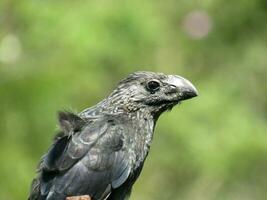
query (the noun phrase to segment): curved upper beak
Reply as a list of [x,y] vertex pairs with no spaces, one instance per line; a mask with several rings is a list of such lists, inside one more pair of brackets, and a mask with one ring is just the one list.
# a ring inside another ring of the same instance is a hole
[[177,100],[184,100],[192,98],[198,96],[198,92],[194,85],[191,82],[184,78],[180,76],[174,75],[169,75],[168,78],[167,83],[171,85],[176,91],[178,93],[179,99]]

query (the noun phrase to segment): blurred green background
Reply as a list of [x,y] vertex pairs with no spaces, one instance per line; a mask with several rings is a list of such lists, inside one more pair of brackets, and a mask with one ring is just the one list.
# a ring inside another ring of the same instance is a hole
[[26,199],[31,180],[35,175],[35,168],[42,154],[47,150],[55,133],[57,121],[56,114],[58,110],[71,109],[79,112],[103,99],[116,85],[119,80],[131,72],[139,70],[148,70],[181,75],[192,81],[199,90],[200,96],[184,103],[163,116],[158,123],[150,153],[141,176],[135,185],[131,199],[146,200],[260,200],[267,199],[267,86],[267,0],[241,0],[237,1],[209,0],[196,1],[184,0],[138,0],[132,1],[122,0],[60,1],[44,0],[0,0],[0,167],[0,200]]

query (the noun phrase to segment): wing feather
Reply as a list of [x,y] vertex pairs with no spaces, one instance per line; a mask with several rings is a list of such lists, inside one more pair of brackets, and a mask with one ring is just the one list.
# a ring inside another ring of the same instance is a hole
[[73,122],[69,123],[65,120],[69,117],[64,116],[64,124],[68,124],[68,128],[65,128],[63,136],[57,138],[48,152],[43,158],[41,162],[40,177],[40,191],[42,196],[47,196],[48,199],[53,199],[55,194],[61,194],[67,196],[82,194],[89,194],[95,199],[102,199],[101,197],[106,196],[111,192],[112,188],[116,188],[122,185],[127,179],[132,170],[131,165],[129,162],[129,153],[127,152],[127,148],[123,148],[123,136],[129,129],[126,124],[114,116],[104,115],[80,126],[81,120],[77,117],[72,117],[79,120],[79,129],[76,129],[72,134],[68,134],[65,130],[73,131],[70,124],[76,124]]

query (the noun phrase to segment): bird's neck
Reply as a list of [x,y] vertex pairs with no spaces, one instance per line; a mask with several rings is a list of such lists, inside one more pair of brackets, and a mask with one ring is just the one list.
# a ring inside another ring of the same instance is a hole
[[134,112],[129,113],[127,116],[129,120],[130,127],[134,130],[130,136],[129,134],[129,141],[132,141],[126,146],[128,146],[130,150],[129,152],[129,156],[135,169],[142,165],[142,164],[146,158],[149,152],[151,143],[152,142],[155,125],[155,121],[152,115],[145,110],[140,109]]
[[136,126],[135,138],[138,142],[132,145],[136,154],[135,166],[138,167],[145,159],[148,154],[153,137],[156,120],[155,122],[154,118],[150,114],[146,112],[142,112],[142,110],[139,110],[132,115],[132,122],[133,126]]

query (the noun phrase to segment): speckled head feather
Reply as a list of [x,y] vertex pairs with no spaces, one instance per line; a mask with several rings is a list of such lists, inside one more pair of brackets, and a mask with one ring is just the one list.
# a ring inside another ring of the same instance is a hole
[[193,97],[197,95],[197,91],[193,85],[187,80],[179,76],[173,75],[166,75],[162,73],[158,73],[145,71],[139,71],[131,74],[126,78],[119,82],[117,87],[106,100],[105,100],[107,104],[111,104],[118,107],[121,108],[129,108],[126,110],[133,110],[144,109],[154,115],[158,117],[163,111],[170,109],[177,104],[182,101]]

